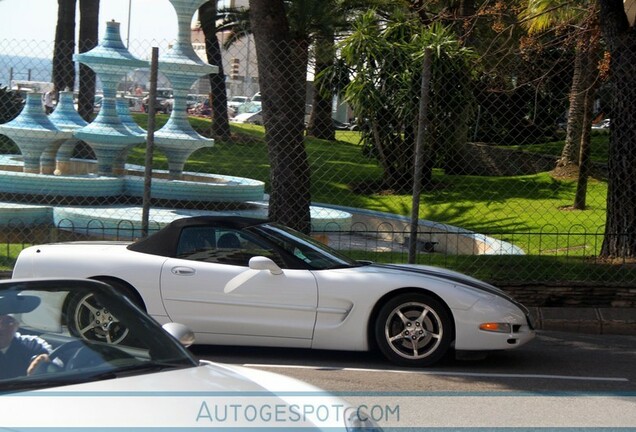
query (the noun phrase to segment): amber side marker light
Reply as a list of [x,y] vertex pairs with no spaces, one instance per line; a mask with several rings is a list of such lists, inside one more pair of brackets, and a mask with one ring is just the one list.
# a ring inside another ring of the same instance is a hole
[[512,328],[511,324],[507,323],[498,323],[494,322],[496,323],[483,323],[479,325],[480,330],[492,332],[505,333],[510,333],[512,332]]

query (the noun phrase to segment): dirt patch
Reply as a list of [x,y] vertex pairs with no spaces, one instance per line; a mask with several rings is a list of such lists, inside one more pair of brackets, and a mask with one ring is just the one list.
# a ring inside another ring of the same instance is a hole
[[578,165],[574,164],[568,164],[564,166],[559,166],[554,169],[550,172],[551,177],[557,180],[577,180],[579,175],[579,169]]

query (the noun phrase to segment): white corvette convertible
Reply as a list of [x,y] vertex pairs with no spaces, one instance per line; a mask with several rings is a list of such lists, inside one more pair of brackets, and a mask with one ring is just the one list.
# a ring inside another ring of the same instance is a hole
[[[532,321],[527,309],[498,288],[460,273],[433,267],[409,265],[383,265],[351,260],[310,237],[278,224],[248,218],[203,216],[176,220],[151,236],[133,243],[111,242],[83,242],[48,244],[27,248],[19,255],[12,277],[80,277],[106,281],[161,323],[176,322],[185,324],[194,331],[199,344],[272,346],[361,351],[377,348],[391,361],[405,366],[426,366],[435,363],[453,346],[457,351],[487,351],[511,349],[523,345],[534,337]],[[80,333],[92,327],[90,322],[77,322],[71,326]],[[68,310],[67,315],[81,317],[75,310]],[[82,308],[81,304],[70,304],[68,308]]]

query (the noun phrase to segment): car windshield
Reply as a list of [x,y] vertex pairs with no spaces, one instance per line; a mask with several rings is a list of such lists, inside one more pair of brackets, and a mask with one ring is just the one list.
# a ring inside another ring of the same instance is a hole
[[311,268],[319,270],[326,269],[354,267],[362,265],[361,263],[350,258],[333,249],[313,238],[290,228],[276,223],[269,223],[248,228],[246,230],[251,231],[255,231],[274,245],[308,264]]
[[[16,281],[12,280],[0,283],[0,392],[47,388],[152,372],[172,368],[194,367],[198,364],[188,351],[154,321],[109,286],[95,281],[69,280]],[[35,361],[44,353],[46,360]]]
[[170,89],[157,89],[156,93],[156,97],[159,98],[172,98],[173,96],[173,91]]
[[239,114],[248,113],[256,113],[261,112],[262,108],[260,104],[258,103],[251,102],[247,102],[239,106],[238,109]]

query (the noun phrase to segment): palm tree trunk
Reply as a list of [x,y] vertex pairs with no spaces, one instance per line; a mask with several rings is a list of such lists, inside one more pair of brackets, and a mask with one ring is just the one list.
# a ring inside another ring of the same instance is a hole
[[[335,140],[335,130],[332,118],[332,94],[326,95],[315,83],[312,104],[312,110],[307,129],[307,134],[320,139],[329,140]],[[316,44],[315,50],[316,54],[315,76],[333,65],[334,59],[334,35],[332,34],[327,37],[319,39]]]
[[575,52],[574,67],[572,83],[570,91],[566,138],[564,147],[562,151],[561,156],[557,162],[557,167],[564,167],[571,164],[576,164],[583,127],[583,118],[585,111],[585,78],[584,67],[585,59],[584,40],[578,40]]
[[[579,210],[586,210],[586,197],[589,173],[590,173],[590,161],[591,146],[590,127],[584,127],[581,136],[578,179],[573,208]],[[586,92],[585,101],[585,109],[584,113],[583,124],[587,126],[592,123],[591,122],[593,103],[593,92],[591,89]]]
[[591,127],[593,112],[593,105],[600,82],[598,76],[597,69],[599,54],[599,40],[598,23],[592,27],[594,29],[591,33],[583,56],[584,60],[583,68],[585,80],[585,89],[583,127],[581,133],[579,159],[578,163],[579,169],[577,186],[573,208],[583,210],[586,208],[586,198],[588,179],[591,172]]
[[308,57],[308,43],[304,41],[294,41],[290,33],[283,0],[250,0],[250,18],[256,46],[260,86],[262,95],[263,119],[266,132],[265,136],[271,165],[270,180],[269,218],[306,233],[310,233],[311,227],[309,210],[310,198],[310,171],[308,159],[304,144],[304,121],[306,82],[306,69]]
[[58,10],[52,67],[52,81],[57,91],[63,90],[67,88],[73,89],[75,78],[75,71],[72,58],[75,47],[75,26],[76,0],[58,0]]
[[[90,51],[98,44],[99,15],[100,0],[80,0],[79,6],[80,10],[79,53]],[[79,71],[79,83],[78,112],[85,120],[89,121],[93,118],[94,101],[96,86],[96,76],[92,69],[86,65],[80,64]]]
[[209,75],[209,80],[211,88],[212,134],[215,137],[223,140],[227,140],[231,138],[227,104],[227,97],[220,45],[216,33],[217,5],[217,1],[208,1],[199,8],[199,18],[205,38],[206,54],[208,63],[219,66],[218,73]]

